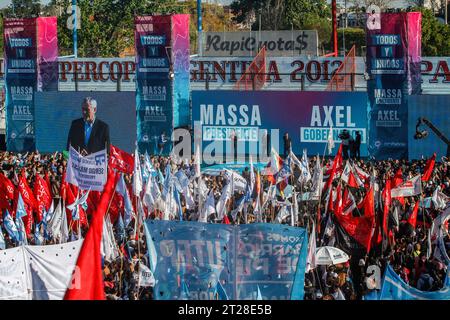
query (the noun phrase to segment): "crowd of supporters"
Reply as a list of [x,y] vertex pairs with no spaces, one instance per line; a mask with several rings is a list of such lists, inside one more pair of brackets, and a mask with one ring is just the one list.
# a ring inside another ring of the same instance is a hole
[[[330,245],[344,250],[351,258],[348,262],[336,265],[318,266],[307,272],[305,279],[305,299],[321,299],[326,300],[343,299],[350,300],[361,299],[369,292],[379,287],[386,265],[390,264],[406,283],[422,291],[433,291],[442,288],[446,274],[446,260],[439,255],[436,239],[431,239],[432,222],[446,209],[450,194],[450,161],[445,158],[437,160],[429,177],[422,184],[421,194],[392,198],[384,221],[383,212],[386,199],[382,196],[388,180],[396,186],[420,174],[424,174],[428,164],[427,159],[415,161],[397,160],[376,161],[359,159],[349,160],[355,168],[368,175],[359,177],[362,184],[356,186],[342,180],[346,160],[336,169],[336,159],[309,158],[306,162],[292,161],[290,154],[286,159],[279,158],[281,163],[289,162],[287,175],[277,176],[278,172],[246,168],[240,173],[253,190],[233,190],[230,198],[226,199],[224,214],[214,213],[206,216],[208,223],[224,223],[237,224],[257,222],[280,223],[306,228],[309,234],[316,232],[317,246]],[[153,299],[152,286],[139,286],[139,269],[141,265],[149,267],[147,247],[143,225],[137,225],[134,218],[124,226],[124,199],[116,193],[111,204],[109,216],[113,227],[117,253],[112,259],[103,259],[105,292],[108,299]],[[46,182],[53,204],[45,209],[51,220],[51,213],[60,201],[68,206],[80,190],[64,181],[67,160],[62,153],[44,154],[37,152],[22,154],[1,152],[0,162],[3,175],[14,187],[14,196],[0,198],[4,217],[7,212],[15,218],[18,191],[23,178],[37,200],[40,196],[36,186],[37,175]],[[228,179],[224,171],[197,177],[194,157],[187,162],[161,156],[147,157],[141,156],[142,168],[150,168],[143,180],[155,179],[159,188],[163,190],[162,181],[170,174],[182,171],[189,180],[189,192],[182,192],[180,199],[183,220],[198,221],[200,216],[199,198],[203,206],[208,195],[213,194],[215,205],[222,199]],[[357,217],[368,213],[360,206],[372,187],[374,192],[374,229],[370,248],[359,246],[353,247],[342,238],[338,220],[334,218],[339,207],[338,201],[345,191],[351,191],[357,207],[348,214]],[[38,240],[36,230],[47,216],[38,214],[38,206],[34,208],[27,202],[31,221],[26,221],[29,227],[27,234],[28,244],[51,244],[74,240],[86,234],[98,195],[93,194],[84,211],[85,221],[69,223],[70,238],[62,240],[45,231],[43,240]],[[179,220],[179,213],[167,208],[162,199],[154,199],[153,205],[149,206],[143,201],[145,218]],[[285,198],[294,199],[293,192],[297,195],[297,216],[291,222],[291,215],[279,217]],[[144,189],[140,195],[133,194],[133,175],[122,174],[132,200],[134,213],[138,210],[136,202],[143,198]],[[327,179],[332,179],[328,189],[321,190],[318,198],[312,196],[316,188],[314,181],[318,161],[323,175],[321,181],[327,187]],[[15,247],[19,243],[12,239],[2,223],[5,248]],[[447,256],[450,251],[450,239],[447,231],[443,241]],[[417,203],[418,208],[414,224],[410,221]],[[247,198],[245,211],[241,205],[243,197]],[[436,203],[436,196],[446,204],[440,205]],[[305,167],[311,175],[305,181]],[[258,196],[262,200],[258,208],[255,203]],[[1,193],[6,193],[3,183]],[[255,177],[262,181],[254,183]]]

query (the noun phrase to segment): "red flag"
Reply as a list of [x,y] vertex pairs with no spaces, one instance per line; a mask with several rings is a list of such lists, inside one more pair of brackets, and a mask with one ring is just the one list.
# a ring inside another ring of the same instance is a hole
[[407,221],[409,224],[413,226],[413,228],[416,228],[417,220],[418,211],[419,207],[419,202],[421,201],[417,201],[415,204],[414,208],[412,212]]
[[[119,216],[120,212],[124,212],[124,202],[123,197],[119,193],[115,192],[109,210],[110,219],[113,226],[116,222]],[[148,210],[144,207],[144,211]]]
[[383,199],[384,203],[383,212],[383,231],[386,236],[388,233],[388,224],[389,210],[392,202],[391,193],[391,181],[387,178],[385,187],[382,194]]
[[36,174],[35,178],[34,189],[34,194],[36,199],[38,203],[38,222],[41,222],[42,220],[43,213],[44,209],[48,211],[51,205],[52,199],[50,191],[46,182],[39,174]]
[[400,167],[395,174],[395,175],[391,180],[391,188],[395,188],[403,183],[402,169]]
[[49,176],[48,177],[48,173],[46,170],[45,174],[44,179],[46,182],[48,189],[50,192],[51,198],[53,198],[52,191],[52,187]]
[[111,145],[110,148],[110,153],[109,166],[116,169],[121,172],[123,172],[129,174],[133,174],[134,164],[134,159],[132,155],[122,150],[115,146]]
[[5,195],[8,199],[13,200],[14,198],[14,192],[15,188],[13,183],[2,173],[0,173],[0,192]]
[[226,224],[228,224],[229,226],[230,222],[229,219],[227,215],[228,214],[225,214],[223,219],[223,223]]
[[355,217],[351,214],[345,215],[335,215],[337,220],[347,233],[357,242],[366,248],[368,253],[370,249],[372,234],[372,230],[375,222],[374,219],[374,195],[373,188],[372,186],[364,199],[364,216],[359,217]]
[[[403,183],[402,170],[400,167],[395,174],[395,175],[391,180],[391,189],[394,188],[395,188]],[[403,206],[405,205],[405,201],[403,197],[397,197],[399,198],[394,197],[394,198],[399,200],[399,201]]]
[[339,184],[337,188],[336,193],[337,193],[334,207],[334,211],[336,215],[342,215],[343,209],[342,201],[342,197],[341,184]]
[[2,174],[4,173],[0,173],[0,210],[3,209],[7,209],[11,214],[13,210],[9,201],[10,200],[14,200],[15,198],[15,189],[14,185],[7,177]]
[[326,184],[323,189],[324,190],[328,190],[330,187],[338,168],[342,168],[342,144],[341,144],[335,157],[333,162],[333,166],[331,171],[329,179],[328,179]]
[[61,200],[62,200],[66,202],[66,196],[67,192],[66,191],[68,186],[66,182],[66,170],[64,170],[63,174],[62,174],[60,190],[60,194]]
[[21,193],[25,204],[29,205],[32,210],[34,210],[38,211],[38,207],[37,202],[30,187],[29,186],[27,181],[25,177],[25,174],[24,169],[19,179],[18,189],[20,193]]
[[430,178],[433,171],[434,165],[435,165],[436,153],[434,153],[432,157],[429,159],[427,161],[425,169],[421,179],[423,182],[427,182]]
[[327,204],[327,212],[332,212],[334,208],[334,200],[336,193],[336,191],[335,191],[331,188],[329,192],[329,196]]
[[106,212],[116,184],[116,175],[113,171],[109,171],[108,178],[97,209],[93,216],[90,226],[82,245],[74,271],[72,283],[65,293],[64,300],[105,300],[104,284],[101,266],[101,244],[104,216]]

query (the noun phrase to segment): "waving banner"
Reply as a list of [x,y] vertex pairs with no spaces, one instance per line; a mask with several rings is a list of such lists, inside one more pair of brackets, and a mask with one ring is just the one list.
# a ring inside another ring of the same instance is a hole
[[66,181],[78,187],[83,190],[102,191],[107,179],[107,158],[106,149],[89,155],[84,157],[72,147],[70,147],[68,163],[67,162]]
[[167,221],[147,220],[145,224],[151,268],[155,278],[155,299],[160,300],[185,299],[194,300],[224,300],[228,299],[241,300],[255,299],[259,296],[265,299],[288,299],[296,300],[303,299],[304,291],[304,277],[306,262],[308,240],[306,231],[302,228],[296,228],[283,225],[261,223],[245,225],[210,224],[184,221]]
[[406,284],[395,272],[392,267],[388,265],[386,270],[382,288],[379,294],[379,300],[450,300],[450,268],[447,268],[447,274],[444,286],[441,290],[437,291],[421,291]]
[[118,171],[123,172],[129,174],[133,174],[134,163],[134,159],[132,155],[124,151],[113,145],[111,145],[110,148],[110,154],[109,165],[113,168],[117,169]]

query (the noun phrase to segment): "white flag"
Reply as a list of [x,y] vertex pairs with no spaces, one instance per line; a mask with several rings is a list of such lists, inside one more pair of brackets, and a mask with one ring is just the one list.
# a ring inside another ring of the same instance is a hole
[[201,175],[201,163],[200,146],[198,145],[196,146],[195,155],[195,177],[200,177]]
[[140,159],[137,148],[135,149],[134,162],[133,181],[133,191],[134,195],[139,196],[143,188],[142,174],[141,173]]
[[303,153],[301,161],[301,174],[300,179],[299,179],[301,183],[306,183],[311,180],[311,174],[309,168],[309,164],[307,156],[307,150],[305,149],[303,149]]
[[323,184],[323,171],[321,166],[320,159],[319,155],[317,155],[317,158],[315,166],[313,175],[312,182],[313,183],[312,188],[310,200],[319,200],[320,195],[321,195]]
[[331,154],[333,149],[335,146],[333,135],[333,129],[331,125],[330,127],[327,142],[328,150],[328,154]]
[[315,224],[313,220],[312,227],[312,231],[310,236],[310,240],[309,242],[307,259],[305,272],[308,273],[308,272],[316,267],[316,235]]
[[231,186],[229,182],[223,189],[222,192],[221,196],[216,206],[217,218],[218,220],[222,220],[226,211],[226,206],[228,201],[231,197]]
[[445,209],[449,200],[449,199],[445,194],[440,191],[440,186],[438,186],[433,193],[432,197],[431,199],[436,209]]
[[66,243],[69,238],[69,233],[67,217],[66,210],[64,204],[64,202],[61,209],[62,222],[61,225],[61,232],[60,243]]
[[48,232],[53,236],[51,237],[57,238],[60,236],[62,219],[61,206],[61,204],[62,200],[60,200],[56,208],[53,212],[51,216],[50,220],[47,224],[47,228]]
[[413,196],[421,194],[422,190],[421,183],[421,178],[420,174],[410,179],[409,179],[397,187],[391,190],[391,197],[402,197]]
[[114,235],[112,231],[112,224],[111,224],[109,216],[104,218],[102,237],[101,246],[101,253],[105,260],[109,262],[114,261],[118,256],[119,258],[119,253],[115,244],[116,243],[114,237]]
[[280,224],[282,223],[282,221],[290,215],[290,212],[288,210],[286,205],[282,205],[276,217],[275,222],[276,222]]
[[232,188],[231,192],[245,192],[247,187],[247,181],[242,176],[237,173],[236,172],[225,169],[225,176],[230,184]]
[[349,189],[346,189],[346,192],[343,193],[348,195],[347,196],[347,197],[343,199],[343,209],[342,213],[343,215],[347,215],[351,213],[353,210],[357,208],[356,200],[355,199],[353,195]]
[[156,282],[152,272],[151,271],[147,266],[140,262],[139,263],[139,275],[138,286],[141,287],[154,287],[154,286]]

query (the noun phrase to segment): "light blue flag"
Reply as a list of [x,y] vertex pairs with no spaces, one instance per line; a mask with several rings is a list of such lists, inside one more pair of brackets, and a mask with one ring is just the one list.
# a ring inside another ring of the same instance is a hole
[[219,300],[229,300],[229,298],[227,294],[220,281],[221,280],[218,280],[216,286],[216,292],[215,292],[218,296]]
[[2,250],[6,249],[6,245],[2,229],[1,228],[0,226],[0,249]]
[[26,211],[24,202],[20,192],[19,193],[17,208],[16,215],[16,219],[24,217],[28,216]]
[[24,202],[20,192],[19,193],[18,202],[17,206],[16,217],[16,223],[19,233],[18,241],[20,245],[26,245],[28,244],[26,234],[25,226],[23,221],[22,218],[27,216],[27,212],[26,211]]
[[172,177],[170,165],[168,164],[165,169],[165,176],[164,180],[162,196],[163,200],[166,200],[167,195],[170,189],[170,187],[172,183]]
[[172,188],[173,190],[174,197],[178,208],[179,218],[180,221],[183,221],[183,215],[181,203],[180,199],[180,195],[179,191],[175,188]]
[[123,240],[126,236],[125,228],[124,223],[122,217],[122,216],[119,212],[119,216],[116,223],[117,227],[118,234],[121,240]]
[[5,228],[8,233],[10,237],[14,242],[18,242],[19,236],[20,238],[19,232],[17,226],[9,213],[7,209],[4,218],[4,224]]
[[164,177],[160,169],[158,169],[158,183],[162,185],[164,185],[165,181]]
[[146,150],[146,152],[144,158],[144,169],[147,173],[148,176],[156,177],[158,174],[156,170],[155,170],[148,154]]
[[19,235],[18,240],[19,245],[28,245],[28,244],[25,227],[24,223],[22,219],[23,218],[18,218],[16,214],[16,224],[19,231]]
[[79,220],[80,216],[79,215],[79,207],[77,204],[72,211],[72,220],[75,221]]
[[450,300],[450,269],[447,265],[447,273],[443,288],[436,291],[422,291],[410,286],[406,283],[401,278],[392,268],[389,264],[386,269],[384,278],[381,290],[379,294],[379,299],[382,300]]
[[121,176],[117,184],[116,190],[124,199],[124,227],[128,226],[131,221],[132,217],[133,209],[131,201],[123,176],[123,174],[121,174]]
[[41,232],[41,228],[43,221],[39,222],[41,223],[36,224],[35,229],[34,238],[35,236],[35,244],[38,245],[43,245],[44,239]]
[[259,285],[257,285],[257,295],[256,300],[263,300]]
[[[145,162],[144,161],[144,166],[140,167],[142,168],[141,171],[142,179],[144,183],[145,184],[148,180],[150,176],[150,173]],[[146,154],[147,156],[147,151]]]
[[185,279],[186,269],[185,264],[187,263],[183,260],[179,259],[178,264],[179,262],[179,266],[180,288],[180,292],[179,299],[182,300],[189,300],[190,294],[189,289],[188,287]]

